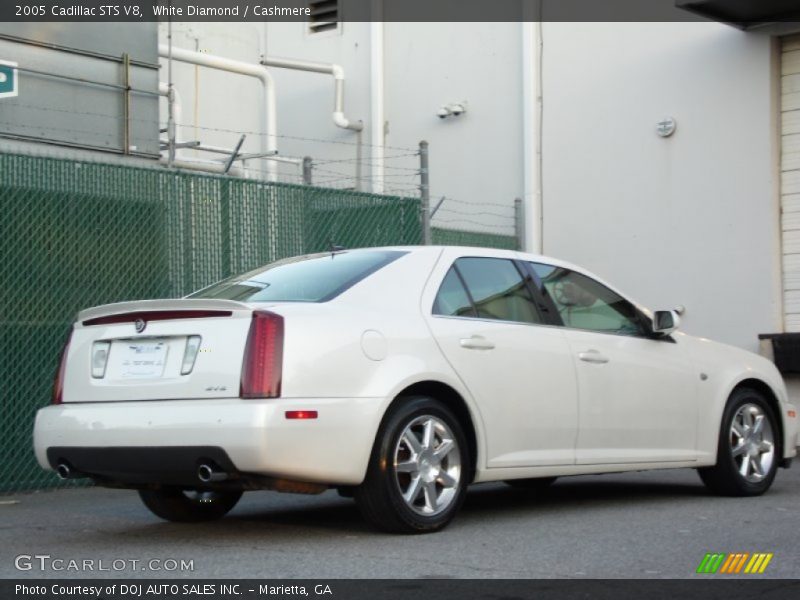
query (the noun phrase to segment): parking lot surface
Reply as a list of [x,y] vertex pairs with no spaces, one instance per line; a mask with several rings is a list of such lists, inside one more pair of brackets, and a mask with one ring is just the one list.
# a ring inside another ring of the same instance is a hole
[[[132,491],[85,488],[0,496],[0,577],[38,577],[345,578],[657,578],[722,577],[694,573],[706,552],[767,552],[775,554],[764,575],[746,577],[796,578],[800,573],[800,463],[791,469],[779,471],[773,490],[759,498],[720,498],[708,494],[693,470],[683,470],[562,478],[545,494],[533,495],[494,483],[472,487],[462,511],[444,532],[418,536],[394,536],[370,531],[361,519],[353,501],[339,497],[334,490],[318,496],[283,495],[271,492],[248,492],[236,508],[222,521],[202,524],[170,524],[151,516]],[[93,561],[93,570],[40,570],[35,558],[30,570],[20,571],[14,566],[18,555],[49,555],[49,561]],[[192,570],[164,571],[170,560],[191,562]]]

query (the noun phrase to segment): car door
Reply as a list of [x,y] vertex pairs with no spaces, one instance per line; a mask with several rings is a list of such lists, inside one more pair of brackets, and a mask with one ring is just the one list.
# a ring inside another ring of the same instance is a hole
[[452,251],[446,250],[432,284],[436,291],[433,300],[423,304],[431,330],[444,355],[475,399],[480,411],[486,434],[487,467],[519,467],[573,464],[577,419],[577,389],[569,346],[561,328],[546,325],[547,319],[535,302],[529,286],[530,275],[512,259],[487,256],[454,256]]
[[576,464],[619,464],[639,462],[670,462],[696,459],[697,416],[696,391],[697,381],[688,355],[678,338],[664,337],[658,338],[649,334],[644,315],[635,305],[593,278],[566,268],[546,264],[528,263],[532,268],[540,290],[561,319],[574,361],[579,393],[578,435],[576,449]]

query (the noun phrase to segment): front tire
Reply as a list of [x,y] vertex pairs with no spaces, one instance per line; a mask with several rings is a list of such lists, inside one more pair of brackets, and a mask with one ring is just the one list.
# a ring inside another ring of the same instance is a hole
[[781,452],[778,424],[775,414],[761,392],[748,388],[741,388],[734,391],[729,399],[723,414],[718,447],[717,464],[711,467],[698,468],[698,472],[705,485],[715,493],[727,496],[752,496],[761,495],[769,489],[775,477]]
[[396,533],[422,533],[440,530],[450,522],[463,502],[471,468],[470,459],[463,430],[458,420],[447,407],[432,398],[416,396],[399,399],[397,404],[391,409],[377,435],[365,480],[355,491],[355,499],[365,519],[374,526],[384,531]]
[[179,488],[163,488],[156,490],[140,490],[139,494],[146,507],[155,515],[165,520],[173,522],[200,522],[220,519],[234,507],[242,496],[242,491],[217,491],[183,490]]

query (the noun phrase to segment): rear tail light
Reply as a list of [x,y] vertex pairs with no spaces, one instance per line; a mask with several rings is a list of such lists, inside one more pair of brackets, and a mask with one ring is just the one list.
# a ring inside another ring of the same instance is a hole
[[52,402],[53,405],[62,404],[63,400],[63,391],[67,357],[72,336],[73,331],[71,327],[66,341],[61,352],[59,360],[59,364],[54,381],[53,387]]
[[245,399],[258,398],[275,398],[280,396],[281,389],[282,361],[284,338],[284,319],[279,315],[265,311],[255,311],[253,314],[244,355],[240,391],[240,397]]

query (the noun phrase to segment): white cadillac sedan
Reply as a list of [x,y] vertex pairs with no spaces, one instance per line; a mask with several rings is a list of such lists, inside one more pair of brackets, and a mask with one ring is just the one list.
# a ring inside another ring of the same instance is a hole
[[366,519],[381,530],[425,533],[443,528],[458,511],[470,483],[497,481],[533,489],[544,488],[558,476],[694,466],[713,493],[738,496],[760,495],[770,488],[779,466],[788,467],[796,452],[797,418],[778,372],[770,361],[742,350],[675,332],[679,316],[671,311],[650,312],[586,271],[561,261],[512,251],[443,247],[402,247],[338,251],[283,260],[210,286],[184,299],[128,302],[81,311],[64,350],[51,405],[38,411],[33,439],[39,463],[66,478],[90,478],[99,485],[137,489],[146,506],[159,517],[174,521],[198,521],[223,517],[249,489],[317,494],[331,487],[355,498]]

